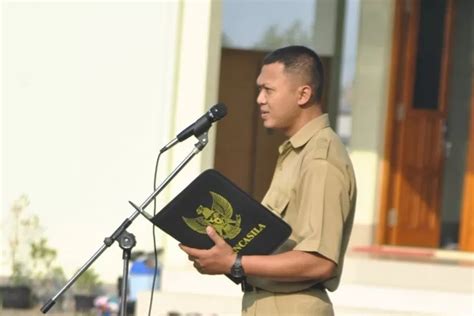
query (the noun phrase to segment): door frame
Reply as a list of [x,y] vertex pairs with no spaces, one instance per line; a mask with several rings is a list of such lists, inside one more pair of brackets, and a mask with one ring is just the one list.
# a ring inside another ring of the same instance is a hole
[[[396,205],[392,201],[397,200],[398,196],[392,196],[394,193],[399,195],[399,190],[394,190],[395,183],[401,176],[401,171],[397,163],[397,152],[396,143],[398,139],[395,129],[398,113],[401,109],[398,103],[400,93],[404,93],[399,89],[405,90],[407,84],[411,85],[408,90],[412,91],[412,82],[404,84],[401,79],[403,75],[401,64],[404,60],[403,54],[407,54],[406,48],[409,50],[408,54],[414,53],[415,48],[411,46],[410,41],[406,47],[403,41],[413,36],[418,36],[412,31],[406,31],[407,25],[405,25],[403,20],[409,10],[413,10],[410,6],[410,0],[396,0],[395,3],[392,37],[391,60],[390,68],[387,113],[385,125],[385,137],[383,153],[383,159],[381,163],[381,190],[379,208],[379,219],[376,231],[376,244],[390,244],[394,238],[395,227],[389,225],[390,219],[389,210]],[[451,50],[452,33],[454,14],[454,0],[447,0],[446,8],[447,12],[444,38],[445,44],[443,50],[443,57],[441,61],[440,96],[440,108],[443,107],[447,112],[447,80],[449,80],[449,65]]]
[[390,68],[388,102],[385,129],[384,154],[381,166],[382,181],[381,186],[381,194],[379,214],[379,219],[377,227],[377,244],[385,244],[388,240],[387,236],[391,232],[391,228],[387,226],[388,211],[390,200],[391,179],[394,174],[394,167],[391,163],[394,159],[394,130],[395,120],[396,102],[400,81],[398,80],[400,76],[399,66],[402,55],[400,51],[402,47],[401,42],[402,19],[403,11],[401,0],[395,1],[394,20],[394,24],[392,34],[391,63]]
[[460,250],[465,251],[474,251],[474,225],[472,224],[474,220],[474,75],[473,77],[474,72],[471,72],[471,91],[470,116],[468,146],[466,153],[466,160],[464,178],[463,198],[460,222],[460,235],[459,242]]

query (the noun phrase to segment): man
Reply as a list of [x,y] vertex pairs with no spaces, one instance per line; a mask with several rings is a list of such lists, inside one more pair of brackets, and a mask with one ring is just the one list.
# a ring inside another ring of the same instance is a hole
[[272,182],[262,204],[281,216],[293,229],[292,235],[274,254],[258,256],[237,256],[230,247],[210,226],[206,229],[215,246],[207,250],[195,249],[180,245],[199,272],[205,274],[230,274],[247,278],[243,283],[244,296],[242,306],[243,315],[334,315],[333,308],[325,289],[334,291],[339,283],[345,254],[353,222],[356,196],[356,185],[352,165],[344,146],[339,138],[329,126],[328,116],[323,111],[321,103],[323,84],[323,71],[321,61],[315,52],[303,46],[290,46],[274,51],[265,57],[257,82],[259,89],[257,100],[264,126],[284,133],[289,139],[279,147],[279,157]]

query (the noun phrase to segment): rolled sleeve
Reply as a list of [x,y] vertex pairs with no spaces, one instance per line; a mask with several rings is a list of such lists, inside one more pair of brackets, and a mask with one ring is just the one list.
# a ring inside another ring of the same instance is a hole
[[294,249],[297,250],[311,252],[316,252],[338,264],[340,255],[345,218],[345,209],[348,209],[349,201],[349,197],[344,187],[344,182],[342,173],[327,161],[322,160],[312,160],[304,171],[295,191],[298,214],[298,226],[302,228],[298,243]]

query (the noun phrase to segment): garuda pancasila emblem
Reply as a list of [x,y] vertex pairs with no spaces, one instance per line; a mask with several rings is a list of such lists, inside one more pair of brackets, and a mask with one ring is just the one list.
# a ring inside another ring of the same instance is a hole
[[233,220],[232,218],[233,214],[233,207],[224,197],[214,192],[210,192],[213,201],[210,209],[201,205],[196,210],[196,212],[199,216],[195,218],[190,218],[182,217],[185,223],[193,230],[202,234],[206,234],[206,226],[212,226],[218,234],[225,239],[233,239],[240,233],[241,229],[240,225],[241,223],[241,217],[238,213]]

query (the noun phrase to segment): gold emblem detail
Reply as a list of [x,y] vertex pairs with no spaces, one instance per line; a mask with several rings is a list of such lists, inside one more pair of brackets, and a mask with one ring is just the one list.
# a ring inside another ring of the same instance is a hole
[[233,212],[233,206],[222,196],[214,192],[210,192],[213,201],[210,209],[201,205],[196,209],[196,213],[201,216],[194,218],[190,218],[182,217],[182,218],[189,228],[201,234],[206,234],[206,226],[212,226],[221,237],[225,239],[233,239],[240,233],[241,229],[240,225],[241,223],[241,217],[238,213],[233,220],[232,218]]

